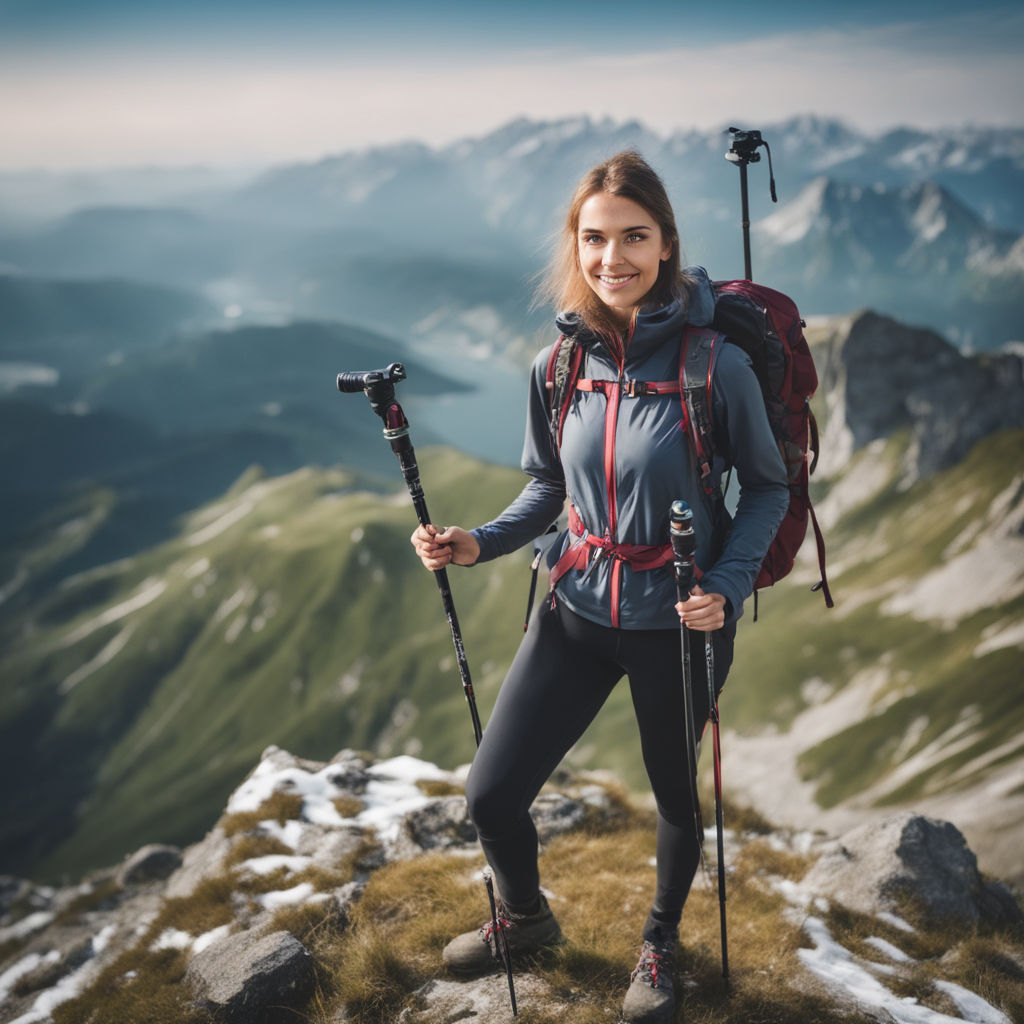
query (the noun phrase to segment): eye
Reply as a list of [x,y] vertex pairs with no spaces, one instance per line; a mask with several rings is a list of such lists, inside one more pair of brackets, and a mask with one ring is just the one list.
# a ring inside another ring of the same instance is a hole
[[594,233],[590,233],[582,236],[582,241],[586,244],[599,244],[603,241],[603,237],[601,235]]
[[647,235],[641,232],[632,232],[627,237],[627,241],[634,242],[641,242],[647,239]]

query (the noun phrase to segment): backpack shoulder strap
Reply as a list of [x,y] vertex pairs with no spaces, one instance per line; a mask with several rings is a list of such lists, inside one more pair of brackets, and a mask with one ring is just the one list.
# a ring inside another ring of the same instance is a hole
[[696,459],[705,492],[710,495],[714,490],[711,481],[711,465],[714,455],[711,385],[715,351],[723,336],[711,329],[688,326],[685,330],[680,351],[679,380],[685,427]]
[[560,449],[565,419],[570,401],[578,379],[582,363],[583,349],[574,339],[562,334],[555,343],[549,356],[546,373],[546,386],[549,391],[550,425],[551,438],[556,451]]

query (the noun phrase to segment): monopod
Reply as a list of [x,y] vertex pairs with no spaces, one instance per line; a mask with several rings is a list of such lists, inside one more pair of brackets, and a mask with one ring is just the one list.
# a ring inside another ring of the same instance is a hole
[[[722,797],[720,727],[715,684],[714,653],[710,631],[704,634],[705,670],[708,690],[709,712],[712,725],[718,866],[718,887],[723,978],[728,982],[729,976],[726,913],[726,884],[724,850],[724,819]],[[673,560],[678,602],[687,602],[696,578],[695,555],[696,542],[692,511],[686,501],[678,500],[671,504],[669,533],[673,551]],[[703,855],[704,831],[697,790],[697,764],[699,753],[698,730],[693,703],[689,631],[685,623],[680,623],[684,698],[684,725],[686,733],[688,780],[694,809],[696,830],[702,863]],[[700,723],[701,732],[706,723]]]
[[[420,524],[427,527],[430,521],[413,446],[409,434],[409,423],[395,395],[395,385],[408,377],[404,367],[400,362],[393,362],[384,369],[364,372],[342,372],[337,375],[337,389],[345,394],[362,391],[367,395],[372,409],[384,422],[384,435],[398,459]],[[454,645],[461,680],[471,715],[476,745],[480,745],[482,730],[460,628],[445,568],[434,570]],[[508,981],[513,1017],[518,1016],[511,965],[511,958],[501,922],[496,911],[490,872],[486,869],[484,874],[492,915],[492,932],[495,936],[495,943],[504,963]]]
[[731,146],[725,155],[726,159],[738,165],[740,177],[742,220],[741,224],[743,235],[745,280],[752,281],[750,238],[750,222],[747,171],[748,164],[759,162],[761,157],[757,150],[760,146],[764,146],[768,154],[770,194],[773,202],[777,202],[777,197],[771,159],[770,147],[757,130],[745,131],[730,126],[729,131],[733,135]]

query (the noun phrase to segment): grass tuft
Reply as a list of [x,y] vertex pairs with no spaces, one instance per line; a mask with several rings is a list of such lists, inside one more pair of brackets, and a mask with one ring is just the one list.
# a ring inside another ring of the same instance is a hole
[[364,808],[363,802],[356,797],[350,796],[340,796],[333,799],[332,803],[340,815],[344,818],[350,818],[354,817],[361,812]]
[[263,820],[275,820],[280,824],[301,818],[303,807],[303,799],[301,795],[282,791],[275,791],[259,808],[250,812],[240,812],[223,817],[220,822],[220,827],[228,837],[255,830]]
[[184,953],[178,950],[162,950],[155,952],[137,948],[121,955],[102,971],[96,981],[86,992],[57,1006],[51,1013],[52,1024],[214,1024],[214,1018],[192,1006],[186,987],[182,983],[187,964]]

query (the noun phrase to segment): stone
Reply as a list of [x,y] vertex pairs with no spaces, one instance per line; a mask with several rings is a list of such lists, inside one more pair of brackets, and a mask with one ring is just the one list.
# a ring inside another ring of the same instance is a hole
[[221,828],[217,825],[203,839],[186,850],[181,867],[172,875],[168,883],[166,894],[169,898],[188,897],[204,879],[221,873],[225,859],[231,851],[231,842]]
[[[511,1020],[510,995],[505,975],[497,972],[469,982],[438,978],[430,981],[416,992],[413,1005],[403,1010],[397,1018],[396,1024],[430,1024],[437,1021],[458,1021],[462,1024],[493,1024],[498,1021]],[[558,999],[547,984],[535,975],[519,971],[514,976],[516,998],[520,1009],[525,1006],[542,1007],[548,1013],[565,1019],[570,1007]],[[344,1017],[336,1023],[343,1024]]]
[[915,912],[929,926],[951,925],[973,929],[984,920],[1012,920],[1021,914],[1009,893],[1002,893],[998,884],[986,883],[978,873],[976,857],[957,828],[952,824],[907,812],[856,827],[825,847],[822,855],[802,881],[802,888],[832,898],[851,909],[867,914]]
[[350,923],[352,910],[362,896],[365,889],[365,883],[358,881],[353,881],[336,889],[332,895],[336,916],[338,931],[346,930]]
[[436,797],[424,807],[408,814],[406,820],[411,836],[418,846],[424,850],[441,849],[474,844],[477,839],[477,832],[469,817],[465,796]]
[[279,1020],[293,1021],[296,1017],[289,1011],[311,996],[315,983],[314,961],[303,945],[287,931],[278,931],[266,935],[244,932],[228,936],[213,944],[194,957],[189,965],[185,977],[199,1005],[212,1012],[226,1024],[275,1024]]
[[150,844],[143,847],[128,857],[122,865],[117,876],[118,885],[123,886],[167,879],[183,864],[182,850],[174,846],[159,844]]
[[531,806],[531,814],[541,842],[545,842],[556,836],[569,832],[580,826],[586,815],[586,807],[581,801],[575,800],[560,793],[541,793]]

